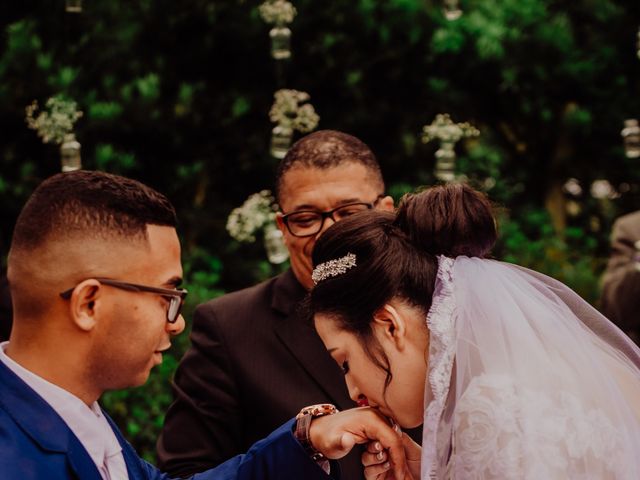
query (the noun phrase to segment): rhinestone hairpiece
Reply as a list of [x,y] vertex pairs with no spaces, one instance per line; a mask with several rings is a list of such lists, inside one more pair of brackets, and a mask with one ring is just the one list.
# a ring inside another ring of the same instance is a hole
[[330,277],[334,277],[344,273],[349,269],[356,266],[356,255],[348,252],[345,256],[322,263],[315,267],[312,273],[312,279],[315,284]]

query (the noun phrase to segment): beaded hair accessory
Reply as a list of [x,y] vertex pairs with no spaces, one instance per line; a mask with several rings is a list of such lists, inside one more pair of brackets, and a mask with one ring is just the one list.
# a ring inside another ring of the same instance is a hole
[[348,252],[345,256],[322,263],[315,267],[312,273],[312,279],[315,284],[330,277],[334,277],[344,273],[349,269],[356,266],[356,255]]

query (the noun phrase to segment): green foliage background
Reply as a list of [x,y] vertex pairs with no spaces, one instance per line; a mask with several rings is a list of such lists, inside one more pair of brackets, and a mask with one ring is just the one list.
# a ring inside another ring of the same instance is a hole
[[[455,121],[469,121],[480,129],[481,137],[458,146],[458,170],[505,208],[501,219],[502,237],[494,255],[540,270],[564,281],[593,303],[598,299],[598,279],[606,259],[609,229],[615,216],[638,208],[638,161],[625,158],[619,133],[624,119],[640,116],[640,65],[635,46],[640,17],[638,0],[461,0],[464,16],[452,22],[445,20],[438,2],[426,0],[337,0],[330,2],[295,0],[298,15],[291,26],[293,57],[280,65],[270,58],[269,27],[259,18],[256,1],[89,0],[81,14],[65,13],[63,0],[35,2],[5,2],[0,13],[0,126],[0,245],[4,258],[17,212],[37,183],[60,169],[57,149],[40,141],[24,122],[24,106],[60,93],[76,100],[85,114],[76,127],[85,168],[106,170],[139,179],[167,194],[179,211],[189,298],[187,313],[199,302],[258,281],[282,270],[267,263],[260,244],[240,245],[230,239],[224,228],[228,213],[253,192],[270,187],[276,163],[268,153],[271,126],[267,115],[276,89],[284,87],[307,91],[321,119],[319,128],[341,129],[365,140],[378,155],[391,193],[397,198],[415,187],[432,183],[436,145],[420,143],[421,127],[442,112],[449,112]],[[170,399],[168,381],[189,340],[186,334],[179,339],[173,353],[142,388],[107,394],[103,402],[139,450],[152,461],[156,438]],[[589,184],[603,177],[622,193],[617,199],[592,199]],[[560,189],[570,176],[579,180],[584,191],[574,199]],[[567,202],[576,202],[580,211],[568,216]]]

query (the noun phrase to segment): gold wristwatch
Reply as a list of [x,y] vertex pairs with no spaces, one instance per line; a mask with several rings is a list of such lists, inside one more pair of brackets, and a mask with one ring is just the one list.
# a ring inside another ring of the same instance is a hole
[[311,421],[317,417],[338,413],[338,409],[333,404],[318,404],[305,407],[296,415],[296,420],[294,432],[294,436],[314,461],[319,462],[326,459],[324,455],[313,447],[309,435]]

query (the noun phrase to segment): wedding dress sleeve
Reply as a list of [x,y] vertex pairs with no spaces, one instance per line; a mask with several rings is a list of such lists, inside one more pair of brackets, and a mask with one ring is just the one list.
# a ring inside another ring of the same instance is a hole
[[588,479],[639,479],[640,472],[640,350],[610,322],[564,285],[541,274],[500,262],[462,257],[452,260],[441,256],[434,300],[427,319],[430,332],[428,379],[425,395],[425,413],[421,479],[459,478],[464,479]]

